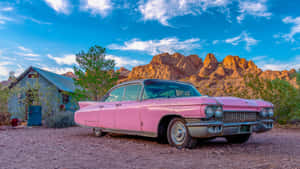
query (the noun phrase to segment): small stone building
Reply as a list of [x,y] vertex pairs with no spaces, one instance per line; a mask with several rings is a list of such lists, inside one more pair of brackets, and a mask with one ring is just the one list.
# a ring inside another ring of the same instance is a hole
[[[74,82],[72,78],[61,75],[34,67],[30,67],[18,77],[14,82],[10,84],[9,88],[13,94],[9,97],[8,102],[8,110],[12,117],[27,120],[28,116],[28,107],[31,105],[37,105],[42,107],[42,116],[46,113],[54,114],[55,113],[64,112],[68,111],[75,112],[78,107],[76,102],[72,99],[70,95],[74,92],[75,88]],[[32,99],[33,92],[37,94],[33,97],[39,97]],[[23,101],[26,100],[26,102]]]

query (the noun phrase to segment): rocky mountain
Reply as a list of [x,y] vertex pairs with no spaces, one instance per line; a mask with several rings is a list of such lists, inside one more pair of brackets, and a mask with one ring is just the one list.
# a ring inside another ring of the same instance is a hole
[[72,78],[75,78],[77,76],[72,72],[67,72],[61,75]]
[[292,76],[296,71],[293,69],[289,71],[270,71],[272,70],[263,71],[255,65],[254,61],[247,61],[246,59],[230,55],[226,56],[223,61],[218,61],[213,54],[209,53],[204,60],[204,61],[196,55],[185,56],[179,53],[170,54],[166,53],[162,53],[153,57],[152,61],[149,64],[135,67],[130,71],[124,68],[117,71],[122,75],[120,81],[121,82],[130,80],[152,78],[158,79],[179,80],[193,83],[202,94],[206,94],[216,96],[229,95],[233,90],[238,92],[238,91],[245,87],[244,76],[248,74],[254,74],[262,78],[273,79],[277,78],[289,81],[291,84],[296,85],[296,78],[292,78]]

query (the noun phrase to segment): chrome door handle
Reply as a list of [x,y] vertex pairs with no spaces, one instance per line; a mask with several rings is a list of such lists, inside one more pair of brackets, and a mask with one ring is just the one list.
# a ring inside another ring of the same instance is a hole
[[122,105],[123,104],[119,103],[115,105],[118,107]]

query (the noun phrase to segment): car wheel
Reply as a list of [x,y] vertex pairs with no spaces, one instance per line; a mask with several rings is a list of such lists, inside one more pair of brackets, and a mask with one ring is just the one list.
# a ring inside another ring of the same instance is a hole
[[105,135],[107,134],[100,129],[98,128],[93,128],[93,132],[96,137],[100,137]]
[[186,148],[193,148],[195,147],[197,143],[197,139],[191,137],[189,133],[188,129],[185,124],[186,123],[183,119],[179,118],[175,118],[171,120],[168,126],[167,133],[167,138],[170,145],[175,147],[179,149]]
[[227,136],[225,137],[228,142],[231,143],[236,144],[240,144],[244,143],[248,141],[251,135],[252,134],[239,134],[241,135],[237,135]]

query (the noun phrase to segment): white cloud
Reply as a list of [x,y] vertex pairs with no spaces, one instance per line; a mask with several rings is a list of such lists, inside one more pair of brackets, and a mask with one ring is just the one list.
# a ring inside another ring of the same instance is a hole
[[214,44],[214,45],[220,42],[219,41],[219,40],[215,40],[211,43]]
[[53,23],[47,22],[43,22],[45,21],[38,20],[34,18],[25,16],[22,16],[22,18],[26,19],[24,20],[29,20],[35,23],[45,25],[50,25]]
[[5,24],[7,22],[13,21],[15,20],[9,17],[5,16],[4,16],[0,14],[0,24]]
[[18,50],[19,49],[25,52],[32,52],[32,50],[28,48],[26,48],[22,46],[18,46]]
[[3,78],[8,76],[9,74],[9,69],[6,67],[2,65],[0,65],[0,78],[3,79]]
[[23,53],[17,52],[16,54],[20,56],[34,57],[36,57],[41,56],[39,54],[31,53]]
[[68,14],[69,12],[69,1],[67,0],[45,0],[46,3],[57,12],[60,13]]
[[113,6],[111,0],[82,0],[82,5],[81,9],[86,11],[90,11],[93,15],[95,15],[99,14],[104,17],[112,10]]
[[280,34],[273,36],[276,38],[283,38],[288,41],[294,42],[295,41],[294,37],[295,35],[300,33],[300,16],[295,18],[293,18],[289,16],[287,17],[285,17],[282,21],[286,24],[292,24],[293,26],[291,28],[290,32],[286,34]]
[[114,44],[108,46],[108,48],[113,49],[120,50],[124,50],[141,51],[146,52],[152,55],[154,55],[165,52],[171,53],[178,52],[184,52],[192,50],[201,47],[200,43],[199,45],[200,39],[196,38],[189,39],[184,41],[181,41],[176,38],[163,38],[165,39],[158,40],[154,40],[142,41],[137,39],[133,39],[129,41],[125,42],[123,46]]
[[53,72],[57,74],[63,74],[69,72],[73,72],[73,69],[68,67],[63,67],[59,68],[57,67],[48,67],[44,66],[43,68],[42,66],[42,69],[52,72]]
[[231,38],[226,39],[225,42],[228,43],[229,43],[235,46],[238,45],[243,42],[246,44],[246,50],[248,50],[249,51],[251,46],[256,45],[258,42],[258,40],[254,39],[255,38],[249,36],[247,32],[243,31],[245,32],[242,32],[239,36]]
[[299,64],[291,63],[282,64],[278,63],[279,64],[266,64],[261,67],[261,69],[266,70],[280,70],[278,71],[286,70],[295,69],[297,69],[295,70],[300,69],[300,62]]
[[268,9],[266,4],[266,0],[248,0],[246,1],[239,1],[239,3],[240,15],[238,16],[237,17],[238,22],[241,23],[242,19],[243,21],[245,17],[247,15],[249,15],[257,17],[263,17],[268,19],[271,17],[272,13],[267,11],[269,10]]
[[[168,22],[171,18],[179,16],[190,15],[199,15],[205,12],[210,12],[211,9],[217,9],[218,12],[225,13],[230,19],[230,12],[237,9],[238,16],[237,17],[238,22],[241,22],[247,15],[257,17],[261,17],[269,19],[271,17],[272,13],[268,11],[267,0],[232,0],[234,1],[226,0],[151,0],[143,1],[145,0],[140,0],[138,8],[142,15],[144,21],[151,20],[155,20],[159,21],[163,25],[170,26],[169,22]],[[232,8],[230,5],[235,1],[237,1],[238,8]]]
[[40,57],[40,55],[35,53],[30,49],[23,46],[18,46],[17,48],[22,52],[15,52],[15,54],[20,56],[24,56],[24,60],[33,61],[40,61],[39,55]]
[[0,7],[0,11],[8,12],[9,11],[13,11],[13,8],[11,7],[2,7],[1,9]]
[[72,65],[77,64],[76,60],[76,56],[72,54],[68,54],[63,56],[64,57],[55,57],[49,54],[47,55],[48,57],[49,58],[53,60],[55,60],[55,62],[61,65],[65,64],[66,65]]
[[23,73],[25,71],[24,67],[19,64],[17,64],[17,68],[18,67],[15,72],[15,76],[17,77]]
[[0,75],[1,79],[6,78],[9,74],[10,70],[6,67],[9,65],[13,65],[14,63],[6,61],[3,62],[2,60],[0,63]]
[[175,0],[149,0],[145,2],[141,0],[139,4],[139,10],[143,16],[144,21],[151,20],[157,20],[162,24],[166,26],[170,26],[168,22],[168,20],[172,18],[177,16],[190,15],[196,15],[206,11],[211,8],[216,8],[216,7],[225,9],[224,8],[231,2],[228,0]]
[[129,58],[122,57],[111,55],[106,55],[107,60],[108,59],[115,60],[116,66],[117,67],[132,67],[140,65],[145,64],[145,62],[133,59],[129,59]]
[[289,57],[284,60],[277,60],[271,57],[263,56],[262,56],[257,60],[255,60],[256,64],[263,70],[269,70],[278,71],[294,69],[300,69],[300,56],[290,57]]

